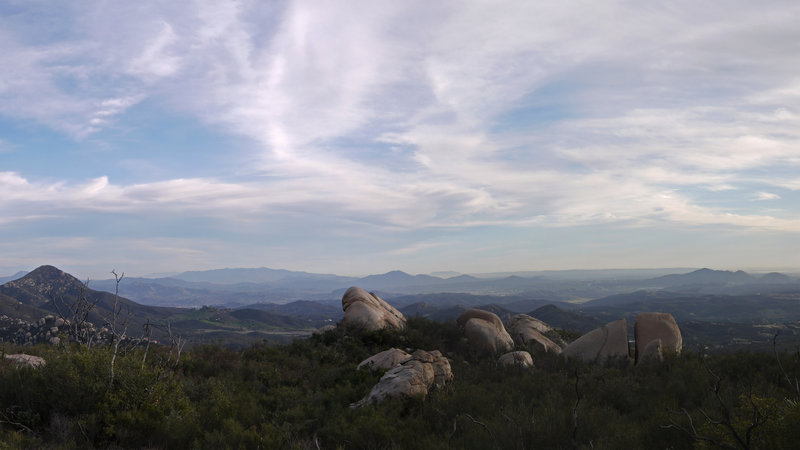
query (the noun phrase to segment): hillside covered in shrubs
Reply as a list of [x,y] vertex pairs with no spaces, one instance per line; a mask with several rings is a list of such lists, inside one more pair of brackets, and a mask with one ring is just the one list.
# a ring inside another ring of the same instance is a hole
[[[800,440],[800,391],[797,386],[800,364],[797,354],[738,353],[707,356],[685,349],[680,355],[666,354],[663,362],[633,365],[624,360],[610,360],[603,364],[591,364],[546,354],[537,357],[534,369],[498,365],[497,359],[472,352],[455,323],[442,324],[412,317],[403,331],[376,330],[342,326],[287,345],[257,344],[239,351],[217,346],[196,347],[181,354],[169,347],[132,348],[116,356],[114,377],[110,375],[112,347],[46,346],[24,347],[25,352],[43,357],[47,364],[38,368],[24,367],[4,358],[0,367],[0,441],[8,448],[508,448],[790,448]],[[355,369],[368,356],[390,348],[439,350],[449,358],[455,380],[421,400],[390,401],[354,409],[349,406],[365,397],[383,373]],[[4,343],[5,355],[22,350]]]

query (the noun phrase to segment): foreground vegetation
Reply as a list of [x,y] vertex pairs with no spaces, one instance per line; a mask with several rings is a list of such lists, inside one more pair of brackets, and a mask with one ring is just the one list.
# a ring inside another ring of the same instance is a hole
[[[202,346],[183,353],[178,364],[172,348],[137,348],[116,356],[114,378],[110,376],[112,349],[73,347],[68,351],[49,347],[25,347],[25,352],[46,357],[45,368],[18,368],[4,360],[0,366],[0,448],[462,448],[793,448],[800,440],[799,354],[740,353],[706,356],[689,351],[667,357],[664,363],[633,366],[620,360],[597,366],[553,357],[538,357],[535,370],[498,367],[494,359],[472,354],[454,324],[442,324],[412,318],[405,332],[350,330],[337,329],[283,346],[260,344],[238,351],[218,346]],[[440,349],[450,358],[456,381],[422,401],[389,402],[359,409],[348,408],[368,393],[381,374],[354,370],[360,360],[390,347]],[[22,350],[6,345],[5,354]]]

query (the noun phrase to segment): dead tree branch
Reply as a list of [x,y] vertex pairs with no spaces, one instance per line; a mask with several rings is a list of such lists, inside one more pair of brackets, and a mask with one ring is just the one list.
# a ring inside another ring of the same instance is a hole
[[[98,303],[99,300],[90,301],[87,297],[87,292],[89,284],[89,279],[83,284],[77,298],[72,303],[68,304],[61,298],[54,298],[53,303],[55,307],[57,315],[63,320],[68,330],[68,339],[88,348],[92,347],[94,343],[94,335],[92,332],[92,325],[88,319],[91,312]],[[63,342],[63,348],[69,352],[68,342]]]
[[785,379],[790,387],[794,392],[796,396],[796,399],[800,400],[800,383],[796,377],[794,379],[794,383],[793,383],[783,365],[782,364],[781,359],[778,353],[776,343],[777,345],[777,339],[780,333],[778,329],[773,337],[773,352],[779,367]]

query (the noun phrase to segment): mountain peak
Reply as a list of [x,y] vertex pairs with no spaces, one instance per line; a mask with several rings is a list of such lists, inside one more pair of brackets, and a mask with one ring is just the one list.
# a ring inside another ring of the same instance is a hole
[[79,293],[85,287],[83,282],[71,275],[51,265],[44,265],[35,269],[24,276],[16,280],[8,282],[5,286],[24,290],[44,296],[51,297],[58,295],[73,294]]
[[723,270],[715,270],[704,268],[685,274],[677,274],[667,275],[654,279],[662,282],[666,282],[668,286],[700,284],[706,284],[741,283],[752,282],[755,278],[745,272],[740,270],[735,272]]

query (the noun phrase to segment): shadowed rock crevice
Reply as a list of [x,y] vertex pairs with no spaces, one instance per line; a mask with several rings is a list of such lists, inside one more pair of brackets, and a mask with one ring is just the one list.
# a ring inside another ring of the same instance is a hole
[[527,346],[535,353],[551,353],[560,354],[562,350],[561,347],[543,334],[552,330],[552,328],[542,321],[525,314],[518,314],[509,319],[507,328],[509,333],[516,344],[520,345]]
[[682,336],[679,328],[673,316],[669,313],[647,312],[637,314],[636,322],[634,328],[634,334],[636,342],[636,357],[637,361],[643,358],[647,355],[652,355],[655,350],[651,345],[656,340],[660,341],[659,347],[662,352],[668,352],[679,353],[682,347]]
[[610,358],[629,358],[627,323],[625,319],[621,319],[609,323],[582,336],[563,349],[562,355],[569,358],[577,358],[587,362],[604,362]]

